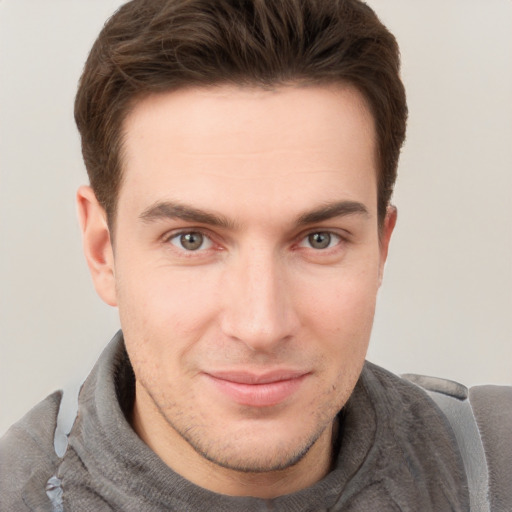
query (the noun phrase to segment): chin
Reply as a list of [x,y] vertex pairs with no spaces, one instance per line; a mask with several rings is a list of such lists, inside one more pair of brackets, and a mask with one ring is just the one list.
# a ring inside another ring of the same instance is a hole
[[287,425],[253,425],[249,427],[241,427],[234,431],[228,432],[224,429],[214,440],[211,430],[208,435],[200,431],[180,433],[199,455],[218,466],[243,473],[268,473],[287,469],[299,463],[310,451],[326,430],[325,425],[305,431],[304,424],[295,422],[295,426],[302,426],[302,431],[293,433]]
[[315,441],[311,441],[307,446],[296,447],[298,446],[289,447],[280,445],[276,446],[269,446],[267,442],[264,450],[259,450],[252,448],[237,447],[233,446],[231,450],[225,450],[221,453],[217,449],[213,453],[207,452],[202,452],[195,448],[201,456],[218,466],[231,470],[244,473],[267,473],[285,470],[297,464],[304,458],[311,448]]

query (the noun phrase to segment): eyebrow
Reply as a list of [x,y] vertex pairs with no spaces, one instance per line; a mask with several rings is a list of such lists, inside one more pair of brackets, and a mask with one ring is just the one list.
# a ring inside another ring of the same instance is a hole
[[369,218],[369,214],[368,210],[364,204],[359,202],[346,200],[342,201],[328,203],[320,207],[304,213],[299,216],[296,223],[299,226],[316,223],[338,217],[342,217],[352,215],[362,215]]
[[151,222],[163,219],[180,219],[184,221],[210,225],[227,229],[235,229],[235,224],[224,216],[205,211],[191,206],[173,202],[166,201],[164,202],[158,202],[145,210],[138,217],[145,222]]
[[[155,203],[142,212],[138,217],[145,222],[153,222],[162,219],[180,219],[187,222],[191,222],[221,227],[225,229],[233,230],[237,227],[236,223],[224,216],[179,203],[168,201],[164,201]],[[346,200],[328,203],[302,214],[296,219],[295,224],[300,227],[306,225],[320,222],[337,217],[341,217],[355,214],[360,215],[369,216],[369,212],[365,205],[359,202]]]

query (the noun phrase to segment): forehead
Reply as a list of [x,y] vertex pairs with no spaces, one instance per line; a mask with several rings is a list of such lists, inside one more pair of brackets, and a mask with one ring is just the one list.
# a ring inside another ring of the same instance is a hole
[[128,201],[144,209],[149,201],[165,200],[168,194],[174,199],[188,198],[209,207],[232,190],[237,192],[237,198],[228,196],[234,208],[245,208],[249,196],[255,207],[259,197],[261,208],[272,208],[273,202],[282,203],[298,196],[307,201],[309,190],[312,201],[320,202],[323,195],[326,201],[360,195],[376,198],[376,166],[374,121],[361,94],[350,86],[282,87],[272,90],[226,86],[180,90],[147,97],[137,103],[124,124],[123,179],[119,202]]

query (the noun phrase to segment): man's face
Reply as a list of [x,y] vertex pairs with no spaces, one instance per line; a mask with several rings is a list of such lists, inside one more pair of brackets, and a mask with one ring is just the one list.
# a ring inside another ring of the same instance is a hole
[[273,91],[223,86],[216,88],[190,89],[145,98],[126,119],[123,164],[124,179],[119,196],[115,230],[112,281],[97,287],[109,303],[118,305],[127,349],[137,378],[135,422],[140,434],[158,452],[166,443],[176,451],[229,468],[250,471],[269,471],[293,465],[315,446],[329,444],[333,420],[352,392],[364,361],[373,320],[376,297],[393,222],[388,218],[380,239],[378,228],[374,122],[360,95],[350,87],[283,87]]

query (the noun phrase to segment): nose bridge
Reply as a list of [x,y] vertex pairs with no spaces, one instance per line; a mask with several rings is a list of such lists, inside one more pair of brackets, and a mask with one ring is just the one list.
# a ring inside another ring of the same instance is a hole
[[288,337],[293,334],[295,317],[285,274],[282,263],[277,255],[272,251],[259,247],[240,254],[229,275],[224,304],[223,327],[224,333],[231,337],[240,340],[253,350],[268,351]]

